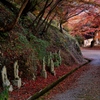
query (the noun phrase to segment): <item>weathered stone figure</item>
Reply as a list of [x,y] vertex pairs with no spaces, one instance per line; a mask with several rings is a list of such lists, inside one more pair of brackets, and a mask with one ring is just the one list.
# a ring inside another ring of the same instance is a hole
[[48,59],[47,66],[50,67],[50,62],[52,58],[52,53],[50,52],[49,56],[48,54]]
[[35,80],[36,78],[35,74],[33,72],[33,78],[31,79]]
[[61,61],[62,61],[61,57],[61,53],[59,49],[58,53],[59,59],[59,63],[61,66]]
[[18,62],[17,60],[14,64],[14,78],[16,79],[13,80],[13,84],[19,88],[21,87],[21,77],[20,79],[18,73],[19,75],[19,67]]
[[51,65],[50,69],[51,73],[55,76],[56,74],[54,68],[54,63],[52,59],[51,60]]
[[15,79],[18,79],[19,77],[18,72],[19,74],[19,67],[18,62],[17,60],[14,64],[14,75]]
[[45,78],[47,78],[47,73],[45,67],[45,56],[43,59],[43,65],[41,75]]
[[13,91],[13,89],[12,85],[11,85],[9,80],[8,80],[6,67],[4,66],[2,69],[1,74],[2,72],[2,77],[3,87],[9,87],[9,91]]
[[8,80],[7,73],[5,65],[2,69],[2,75],[3,87],[8,86],[10,85],[10,81]]

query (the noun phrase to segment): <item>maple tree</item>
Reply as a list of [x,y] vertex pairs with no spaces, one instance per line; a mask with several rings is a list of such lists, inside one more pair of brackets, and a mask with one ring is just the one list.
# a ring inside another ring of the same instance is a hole
[[[93,32],[92,37],[96,37],[95,36],[97,37],[92,39],[94,39],[99,38],[99,34],[98,36],[95,34],[100,33],[95,31],[99,30],[99,17],[98,15],[100,12],[99,8],[100,6],[98,3],[100,2],[100,0],[98,0],[98,2],[95,0],[74,0],[76,1],[70,0],[33,0],[35,1],[29,0],[25,0],[22,4],[21,8],[19,12],[16,16],[16,18],[12,23],[8,24],[4,27],[2,28],[1,26],[0,31],[5,32],[10,30],[14,28],[14,27],[17,23],[19,20],[20,16],[26,16],[29,11],[33,12],[34,14],[34,11],[38,11],[37,15],[36,13],[35,16],[36,18],[34,19],[32,24],[30,26],[31,30],[32,28],[34,33],[36,34],[34,35],[41,35],[41,36],[46,33],[49,27],[52,22],[53,19],[55,18],[59,23],[60,32],[64,33],[63,32],[63,26],[66,22],[68,24],[71,18],[72,19],[76,17],[74,16],[78,16],[83,15],[80,17],[82,17],[80,21],[77,20],[77,17],[75,21],[79,23],[76,23],[70,25],[75,28],[73,30],[71,33],[72,34],[81,34],[79,35],[86,34],[90,35],[92,34],[87,34]],[[13,8],[15,9],[14,6]],[[4,0],[6,1],[8,0]],[[25,3],[26,1],[26,5]],[[68,29],[67,27],[66,29]],[[3,3],[3,0],[2,1]]]
[[[78,22],[80,23],[76,23],[73,27],[75,28],[72,30],[79,31],[83,34],[91,32],[94,32],[95,30],[99,30],[99,26],[100,18],[99,13],[95,12],[93,13],[93,9],[94,10],[96,9],[92,8],[89,10],[92,10],[92,11],[88,11],[84,12],[85,13],[77,17],[76,20],[78,20],[78,17],[81,17],[80,21]],[[79,28],[79,26],[80,26],[80,27]]]
[[[100,21],[99,12],[100,14],[99,6],[95,6],[91,4],[89,4],[87,5],[88,9],[84,10],[82,13],[74,17],[69,19],[68,22],[69,25],[70,23],[70,26],[74,28],[72,29],[78,32],[82,31],[82,33],[86,33],[86,31],[89,32],[91,31],[92,32],[96,30],[99,30],[99,19]],[[73,34],[75,33],[74,31]]]
[[[34,13],[34,11],[36,11],[39,13],[35,14],[36,17],[33,22],[30,26],[32,26],[36,34],[37,33],[40,31],[44,34],[47,30],[51,23],[54,18],[59,22],[60,29],[61,33],[63,29],[62,27],[64,23],[69,22],[67,21],[73,17],[77,16],[86,11],[86,13],[87,11],[89,16],[90,11],[93,17],[94,15],[95,17],[95,11],[92,9],[91,11],[91,8],[98,8],[95,10],[97,10],[100,5],[98,4],[99,0],[98,1],[94,0],[74,0],[76,1],[70,0],[32,0],[34,1],[30,0],[26,0],[27,3],[24,8],[23,11],[22,10],[19,16],[18,14],[16,20],[14,20],[10,26],[8,25],[5,27],[8,29],[0,28],[1,31],[8,30],[12,29],[16,24],[17,23],[19,18],[20,18],[20,16],[25,14],[25,15],[30,11]],[[90,23],[88,22],[91,21],[91,18],[87,17],[87,18],[89,21],[86,23]],[[44,28],[41,30],[41,28],[40,28],[44,23]],[[17,2],[19,2],[19,1],[20,0],[14,0]],[[21,2],[25,3],[23,1],[23,0],[20,1]],[[84,25],[82,27],[86,25],[84,23]],[[85,16],[81,16],[84,17],[86,18]],[[4,1],[2,0],[1,0],[2,2]],[[95,23],[97,23],[96,20]],[[6,1],[8,0],[3,0]],[[81,24],[81,21],[80,22]]]
[[68,19],[72,18],[73,17],[78,15],[88,9],[88,5],[84,5],[83,3],[78,3],[74,1],[73,2],[69,2],[65,1],[67,2],[63,2],[59,4],[58,5],[56,9],[57,16],[57,20],[59,20],[60,27],[60,31],[63,32],[62,25],[68,21]]

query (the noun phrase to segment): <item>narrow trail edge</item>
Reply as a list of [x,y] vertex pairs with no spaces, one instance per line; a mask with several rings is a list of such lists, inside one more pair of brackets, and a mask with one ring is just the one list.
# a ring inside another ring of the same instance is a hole
[[57,85],[66,78],[70,75],[72,74],[80,68],[89,63],[91,60],[87,59],[89,60],[85,59],[88,61],[83,64],[72,70],[68,73],[64,75],[57,80],[51,84],[47,86],[47,87],[36,93],[32,96],[31,96],[26,100],[35,100],[46,93],[47,92],[51,90],[51,89]]

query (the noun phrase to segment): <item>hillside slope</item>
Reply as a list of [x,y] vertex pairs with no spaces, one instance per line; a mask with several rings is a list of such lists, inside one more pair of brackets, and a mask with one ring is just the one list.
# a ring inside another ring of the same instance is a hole
[[[37,74],[40,70],[41,72],[43,56],[44,57],[47,57],[50,52],[54,53],[60,51],[61,52],[62,64],[68,65],[77,64],[81,64],[85,62],[85,61],[82,55],[79,47],[78,44],[74,38],[72,38],[66,31],[63,35],[56,27],[50,26],[50,27],[47,33],[45,33],[42,37],[38,34],[39,35],[34,35],[37,33],[32,32],[32,29],[25,27],[33,21],[27,16],[23,19],[20,19],[19,23],[17,24],[15,28],[8,32],[4,33],[0,33],[0,71],[4,65],[7,67],[8,74],[9,79],[13,79],[13,66],[15,61],[18,60],[19,68],[19,73],[20,77],[24,77],[27,76],[30,80],[33,76],[33,72],[37,77]],[[0,5],[0,28],[6,24],[7,23],[11,23],[15,16],[7,9],[1,4]]]

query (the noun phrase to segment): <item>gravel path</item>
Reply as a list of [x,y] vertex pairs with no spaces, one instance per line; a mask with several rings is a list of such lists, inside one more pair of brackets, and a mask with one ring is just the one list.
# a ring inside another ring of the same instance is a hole
[[82,52],[84,56],[84,57],[88,58],[93,59],[92,62],[90,62],[87,66],[91,67],[90,68],[89,70],[84,72],[77,80],[70,89],[65,91],[65,92],[58,94],[54,97],[51,99],[49,100],[100,100],[100,50],[87,50],[83,49]]

